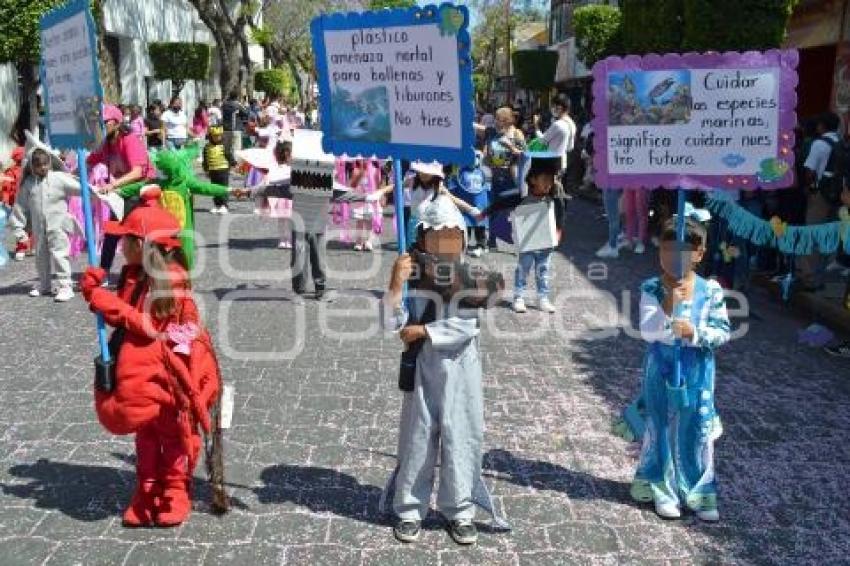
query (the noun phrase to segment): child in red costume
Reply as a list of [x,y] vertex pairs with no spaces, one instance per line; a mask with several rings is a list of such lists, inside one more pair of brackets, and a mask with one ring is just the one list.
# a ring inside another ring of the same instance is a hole
[[199,313],[192,297],[190,281],[180,246],[180,227],[174,217],[156,204],[160,191],[156,186],[143,189],[144,206],[137,207],[121,222],[107,222],[104,233],[123,237],[123,248],[127,264],[122,270],[117,296],[100,286],[107,275],[101,268],[89,267],[81,281],[82,293],[94,312],[101,313],[108,324],[123,331],[123,339],[113,354],[116,358],[116,385],[113,392],[95,391],[95,402],[98,419],[107,430],[118,435],[135,433],[137,485],[131,501],[123,516],[124,526],[177,526],[187,519],[191,510],[192,475],[201,447],[200,429],[210,432],[210,409],[218,402],[221,380],[210,337],[200,326]]
[[[14,148],[11,154],[12,164],[0,174],[0,201],[5,206],[10,208],[14,206],[17,194],[23,175],[23,169],[22,165],[25,155],[24,147],[20,146]],[[24,259],[25,253],[32,249],[32,242],[31,233],[29,242],[18,242],[16,246],[14,257],[19,261]]]

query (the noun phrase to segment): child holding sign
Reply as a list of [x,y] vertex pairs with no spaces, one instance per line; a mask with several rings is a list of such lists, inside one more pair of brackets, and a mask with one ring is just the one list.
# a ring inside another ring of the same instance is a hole
[[[703,259],[707,238],[706,228],[696,219],[705,220],[708,212],[686,209],[687,222],[684,249],[680,252],[674,219],[667,222],[663,232],[660,253],[662,274],[643,283],[641,288],[640,319],[641,334],[649,344],[644,365],[645,371],[641,396],[646,416],[642,452],[631,490],[632,498],[642,502],[654,502],[656,512],[663,518],[677,518],[681,515],[680,506],[685,505],[706,521],[719,521],[717,504],[713,444],[722,431],[714,403],[715,363],[713,350],[730,340],[730,325],[725,306],[723,291],[717,282],[700,278],[693,269]],[[675,383],[674,359],[677,339],[682,340],[681,357],[682,383]]]
[[[116,362],[114,379],[96,383],[95,405],[99,421],[111,434],[135,434],[137,484],[133,497],[123,515],[123,525],[131,527],[155,526],[174,527],[188,519],[192,505],[192,475],[201,447],[200,431],[211,431],[210,411],[218,402],[221,379],[210,336],[201,326],[200,316],[192,295],[187,263],[181,248],[180,225],[172,215],[157,205],[161,192],[157,186],[147,186],[140,193],[145,204],[136,208],[121,222],[109,222],[105,229],[107,234],[124,238],[123,249],[127,264],[122,270],[117,295],[101,287],[107,273],[102,269],[89,266],[81,281],[82,292],[92,311],[102,314],[106,322],[116,328],[109,342],[110,351]],[[216,484],[214,507],[222,512],[226,507],[222,484]]]
[[[478,278],[462,260],[466,242],[465,221],[448,195],[441,195],[422,207],[417,223],[418,240],[411,253],[400,256],[395,262],[384,304],[383,327],[398,333],[405,346],[399,377],[399,387],[405,392],[399,433],[398,466],[391,476],[380,505],[383,510],[390,505],[398,519],[393,534],[400,542],[414,542],[420,537],[421,523],[429,509],[438,454],[440,482],[437,506],[447,522],[450,536],[459,544],[474,544],[478,537],[473,521],[476,504],[492,514],[496,526],[508,526],[494,511],[491,497],[481,478],[483,438],[483,397],[477,307],[491,304],[489,298],[505,286],[497,273]],[[405,301],[402,290],[409,280],[409,295]]]

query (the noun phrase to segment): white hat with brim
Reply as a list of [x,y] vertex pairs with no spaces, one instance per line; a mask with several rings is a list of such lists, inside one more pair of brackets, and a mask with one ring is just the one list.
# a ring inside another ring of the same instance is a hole
[[461,212],[451,198],[445,195],[441,195],[420,207],[417,228],[423,228],[427,230],[434,230],[438,231],[451,228],[459,229],[462,232],[464,241],[464,249],[466,245],[466,223]]
[[411,164],[411,170],[415,171],[415,172],[429,175],[443,179],[444,177],[443,166],[437,161],[427,163],[420,161],[416,161]]

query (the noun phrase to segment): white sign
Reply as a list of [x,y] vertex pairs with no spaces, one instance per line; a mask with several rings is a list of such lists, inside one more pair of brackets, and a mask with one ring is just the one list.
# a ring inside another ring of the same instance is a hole
[[511,220],[514,231],[514,240],[520,253],[555,248],[558,244],[554,207],[551,202],[543,202],[517,206],[512,213]]
[[379,28],[325,32],[327,66],[333,98],[333,128],[338,137],[344,139],[405,144],[421,144],[453,148],[461,148],[462,138],[456,36],[441,36],[439,28],[433,25],[396,28],[391,32]]
[[467,163],[474,158],[473,99],[469,53],[468,14],[466,8],[443,4],[439,8],[429,7],[324,16],[313,21],[312,29],[320,91],[321,119],[327,150],[335,154],[361,155]]
[[52,145],[59,147],[82,147],[95,145],[100,142],[101,122],[101,91],[96,61],[97,57],[92,28],[93,24],[87,12],[88,7],[85,2],[77,2],[44,17],[41,23],[42,75],[46,98],[48,127]]
[[[685,170],[692,174],[705,175],[739,174],[742,163],[757,164],[776,155],[779,143],[779,70],[761,69],[731,70],[693,70],[689,72],[690,98],[681,94],[685,89],[676,80],[682,72],[661,71],[640,73],[642,81],[651,87],[646,95],[649,111],[644,114],[638,93],[634,94],[637,106],[627,104],[625,112],[615,115],[617,122],[611,122],[608,131],[608,161],[610,174],[626,174],[635,170],[651,174],[675,173]],[[625,85],[622,92],[628,97],[628,90],[636,83],[635,72],[624,76]],[[641,119],[653,111],[659,115],[658,122]],[[662,99],[652,98],[653,87]],[[666,96],[671,101],[666,104],[662,102]]]

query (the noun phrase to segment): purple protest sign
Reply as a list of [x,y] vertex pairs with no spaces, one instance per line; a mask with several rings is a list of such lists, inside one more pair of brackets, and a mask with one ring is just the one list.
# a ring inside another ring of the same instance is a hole
[[794,183],[794,140],[798,54],[796,50],[773,50],[767,52],[682,54],[612,57],[599,62],[593,68],[594,119],[596,184],[604,189],[623,187],[709,189],[724,188],[773,189],[786,187]]

